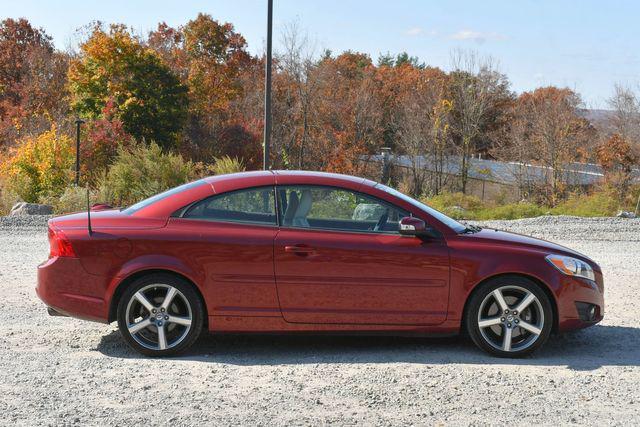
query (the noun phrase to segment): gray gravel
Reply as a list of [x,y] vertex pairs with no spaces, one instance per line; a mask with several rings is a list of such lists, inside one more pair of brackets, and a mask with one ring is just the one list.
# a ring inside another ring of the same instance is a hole
[[605,271],[607,308],[604,323],[588,330],[551,338],[546,347],[528,360],[506,360],[487,357],[464,339],[333,337],[220,336],[203,338],[188,356],[161,360],[144,359],[128,349],[113,325],[100,325],[73,319],[49,317],[34,292],[36,265],[47,257],[46,217],[38,218],[0,218],[0,328],[0,425],[167,425],[222,424],[226,425],[357,424],[372,425],[444,424],[451,425],[559,424],[612,425],[640,423],[640,306],[637,295],[640,284],[640,220],[549,217],[515,221],[496,221],[485,224],[545,238],[579,250],[599,262]]

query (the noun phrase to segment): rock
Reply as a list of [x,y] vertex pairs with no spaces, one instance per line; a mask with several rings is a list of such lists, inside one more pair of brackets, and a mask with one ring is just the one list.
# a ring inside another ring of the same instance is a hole
[[455,205],[456,206],[451,206],[451,207],[447,209],[450,210],[451,212],[460,213],[458,214],[463,214],[467,211],[463,207]]
[[19,202],[13,206],[8,216],[40,215],[53,215],[53,207],[49,205],[29,203],[23,202]]
[[616,216],[620,218],[637,218],[637,216],[634,212],[624,211],[620,211]]

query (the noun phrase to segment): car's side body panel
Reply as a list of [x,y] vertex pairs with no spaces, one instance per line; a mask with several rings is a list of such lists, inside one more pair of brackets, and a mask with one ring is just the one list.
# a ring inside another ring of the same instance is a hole
[[[604,304],[604,291],[601,271],[596,271],[596,284],[586,280],[565,275],[550,267],[544,257],[551,252],[584,257],[570,250],[551,243],[547,248],[526,244],[532,239],[514,234],[485,229],[478,234],[461,235],[447,239],[451,254],[451,291],[449,311],[449,319],[460,321],[463,317],[465,303],[477,285],[493,277],[501,275],[516,274],[530,277],[547,288],[557,309],[557,329],[561,331],[590,325],[579,320],[574,301],[584,301],[599,305],[602,310],[597,321],[602,320]],[[492,234],[501,234],[500,239],[486,238]]]
[[[150,270],[172,271],[192,281],[204,297],[210,320],[209,330],[223,332],[389,332],[431,334],[450,334],[459,331],[466,301],[477,285],[490,278],[503,274],[523,274],[538,281],[549,290],[557,309],[559,331],[591,325],[580,320],[574,302],[587,301],[602,307],[597,321],[601,320],[604,308],[602,273],[596,269],[596,283],[563,275],[545,262],[544,255],[553,252],[591,260],[566,248],[521,236],[484,230],[474,234],[458,234],[414,206],[375,187],[374,182],[359,178],[317,173],[268,171],[207,178],[197,185],[129,214],[113,210],[92,213],[93,235],[88,233],[86,212],[50,220],[51,227],[62,229],[71,242],[77,257],[53,258],[39,266],[37,293],[46,304],[64,313],[89,320],[108,322],[118,287],[133,275]],[[213,195],[244,188],[277,185],[315,185],[334,186],[365,193],[386,201],[412,213],[440,232],[441,237],[429,241],[387,234],[331,232],[176,218],[171,214],[191,203]],[[285,252],[284,247],[301,243],[313,246],[317,251],[305,257]]]
[[176,251],[193,269],[197,268],[201,278],[200,285],[210,316],[280,316],[274,276],[273,243],[277,231],[276,227],[214,222],[172,218],[167,227],[166,233],[176,236]]
[[[420,325],[436,325],[446,320],[449,292],[449,253],[443,240],[427,242],[397,234],[361,233],[285,228],[278,233],[274,247],[278,295],[284,318],[287,322],[302,323],[326,323]],[[300,246],[309,249],[308,253],[288,252],[289,248]]]

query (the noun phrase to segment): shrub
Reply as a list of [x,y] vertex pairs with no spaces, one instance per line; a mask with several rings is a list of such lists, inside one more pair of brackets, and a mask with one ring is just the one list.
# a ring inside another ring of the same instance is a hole
[[101,202],[108,202],[116,206],[128,205],[168,189],[187,182],[196,177],[196,169],[194,163],[184,160],[179,154],[166,153],[155,143],[148,146],[141,144],[128,148],[119,148],[117,156],[108,173],[104,176],[99,185]]
[[123,123],[119,120],[111,117],[110,109],[112,104],[108,103],[103,114],[106,118],[96,120],[88,123],[87,128],[86,137],[82,142],[81,152],[82,158],[82,168],[83,176],[88,177],[89,181],[93,183],[97,177],[108,168],[117,156],[119,147],[126,147],[133,144],[133,139],[124,129]]
[[477,197],[460,193],[461,192],[453,193],[444,192],[432,197],[421,200],[428,205],[440,211],[453,218],[460,219],[464,218],[468,219],[472,219],[477,211],[481,210],[484,206],[483,202]]
[[9,189],[25,201],[35,203],[41,199],[60,195],[73,179],[73,167],[75,155],[71,138],[66,135],[57,133],[56,125],[52,125],[50,130],[42,133],[36,137],[28,137],[19,143],[3,166],[3,174],[6,178]]
[[629,190],[623,195],[623,209],[630,211],[634,211],[638,210],[639,215],[640,213],[640,206],[638,206],[640,203],[640,184],[630,186]]
[[215,162],[213,166],[210,167],[211,172],[216,175],[220,175],[241,172],[245,171],[245,167],[243,163],[240,159],[236,157],[232,158],[229,156],[223,156],[219,158],[215,158]]
[[562,202],[552,209],[552,213],[562,215],[568,215],[589,217],[608,216],[612,216],[616,214],[621,205],[616,191],[611,188],[605,187],[590,194],[581,194],[575,193],[570,195],[566,201]]
[[87,207],[87,191],[86,187],[81,187],[71,186],[66,188],[60,196],[44,198],[40,201],[52,206],[55,214],[63,214],[75,212],[86,211]]
[[473,219],[483,220],[496,219],[503,219],[507,220],[514,219],[535,217],[544,215],[549,211],[548,208],[528,202],[519,202],[493,207],[484,208],[477,212],[476,211]]
[[20,201],[19,196],[8,187],[4,181],[4,179],[0,178],[0,215],[7,215],[15,204]]

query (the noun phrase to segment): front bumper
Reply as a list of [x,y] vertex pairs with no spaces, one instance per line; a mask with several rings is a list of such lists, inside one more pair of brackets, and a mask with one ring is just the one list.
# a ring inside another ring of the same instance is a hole
[[103,297],[108,283],[105,277],[88,274],[77,258],[65,257],[54,257],[38,266],[38,280],[36,288],[36,294],[47,306],[60,314],[98,322],[107,323],[108,315],[108,309]]
[[[558,303],[558,330],[561,332],[589,327],[599,322],[603,319],[605,310],[604,303],[604,287],[602,273],[596,272],[596,278],[595,282],[589,280],[567,276],[563,276],[561,282],[562,282],[556,295]],[[594,309],[593,316],[584,310]]]

